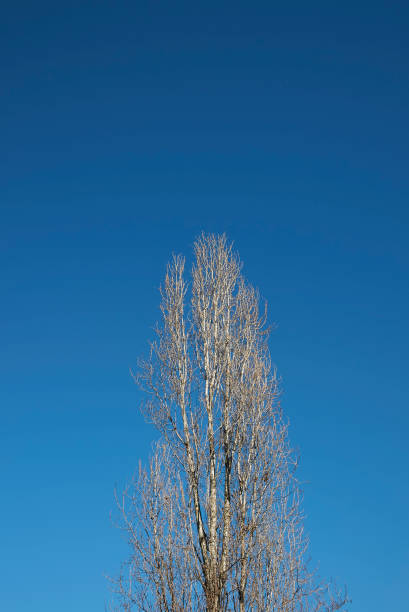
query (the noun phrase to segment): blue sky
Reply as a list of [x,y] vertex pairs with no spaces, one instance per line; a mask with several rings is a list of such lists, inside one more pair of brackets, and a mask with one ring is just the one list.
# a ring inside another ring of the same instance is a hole
[[226,232],[239,250],[247,277],[269,302],[270,321],[278,325],[271,339],[271,353],[283,380],[283,407],[291,422],[291,440],[301,453],[308,529],[312,542],[311,553],[322,574],[347,584],[357,612],[380,612],[409,609],[408,459],[409,335],[408,234],[409,91],[408,8],[405,3],[253,2],[14,2],[4,6],[0,23],[0,72],[1,339],[0,370],[2,497],[0,512],[1,608],[10,612],[97,612],[110,597],[103,574],[116,574],[127,548],[110,522],[114,486],[128,481],[140,458],[146,458],[154,433],[137,412],[140,397],[128,373],[146,347],[159,313],[158,288],[171,252],[190,254],[193,241],[201,231]]

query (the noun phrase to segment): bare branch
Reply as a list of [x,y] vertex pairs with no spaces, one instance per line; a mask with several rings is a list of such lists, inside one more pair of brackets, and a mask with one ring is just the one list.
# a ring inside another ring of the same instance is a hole
[[195,261],[189,287],[184,280],[184,258],[175,256],[169,265],[161,292],[162,322],[148,360],[141,363],[135,379],[147,393],[143,411],[160,433],[148,469],[142,470],[117,501],[122,526],[129,540],[131,555],[115,585],[121,610],[154,610],[174,612],[185,610],[229,611],[330,612],[343,608],[347,601],[346,595],[332,594],[327,584],[318,583],[306,559],[308,540],[304,533],[300,488],[296,477],[297,459],[288,442],[288,427],[280,408],[278,379],[270,361],[265,309],[260,314],[258,293],[243,279],[241,262],[224,236],[203,235],[195,242]]

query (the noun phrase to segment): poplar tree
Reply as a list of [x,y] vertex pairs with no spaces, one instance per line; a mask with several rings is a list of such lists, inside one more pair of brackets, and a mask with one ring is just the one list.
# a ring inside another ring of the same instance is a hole
[[149,463],[117,499],[123,527],[130,543],[130,556],[116,582],[119,609],[168,612],[196,611],[329,612],[344,608],[347,598],[339,593],[331,594],[328,584],[319,582],[307,561],[308,538],[304,532],[300,488],[296,475],[297,459],[288,441],[288,426],[280,407],[278,378],[270,359],[265,310],[260,311],[258,293],[244,278],[239,258],[224,236],[202,235],[194,245],[194,263],[189,281],[185,281],[185,259],[175,255],[168,267],[161,293],[162,322],[157,328],[149,359],[140,363],[135,379],[145,393],[144,414],[160,433]]

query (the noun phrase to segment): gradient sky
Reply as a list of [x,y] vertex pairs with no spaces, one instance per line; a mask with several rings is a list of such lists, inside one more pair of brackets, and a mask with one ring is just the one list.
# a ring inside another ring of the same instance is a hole
[[159,314],[158,288],[171,252],[183,252],[190,258],[193,241],[201,231],[226,232],[241,254],[246,275],[268,301],[270,318],[277,326],[271,340],[272,357],[283,379],[283,407],[291,422],[291,441],[299,449],[312,556],[322,575],[348,585],[355,612],[384,612],[409,610],[408,458],[409,338],[408,232],[409,160],[409,8],[404,2],[88,2],[16,2],[4,5],[0,21],[0,59],[1,353],[0,357],[1,403],[0,609],[10,612],[98,612],[110,596],[103,574],[115,574],[128,549],[110,522],[114,487],[129,480],[140,458],[146,459],[154,433],[137,412],[140,396],[128,373],[145,349]]

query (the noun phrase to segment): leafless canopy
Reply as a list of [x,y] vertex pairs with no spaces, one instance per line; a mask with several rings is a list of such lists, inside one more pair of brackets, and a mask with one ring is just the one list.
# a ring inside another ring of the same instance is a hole
[[184,278],[184,258],[174,257],[169,265],[161,294],[162,325],[157,329],[157,340],[152,343],[150,360],[141,363],[135,379],[146,392],[145,413],[160,433],[149,466],[141,471],[118,500],[123,527],[129,538],[131,554],[116,585],[120,609],[169,612],[195,611],[272,611],[277,612],[334,611],[344,607],[346,597],[331,596],[327,585],[317,583],[306,562],[307,540],[304,533],[299,488],[295,475],[296,459],[288,443],[287,426],[280,409],[276,374],[270,363],[264,312],[260,313],[258,293],[244,280],[239,260],[224,236],[202,235],[195,243],[195,260],[189,285]]

